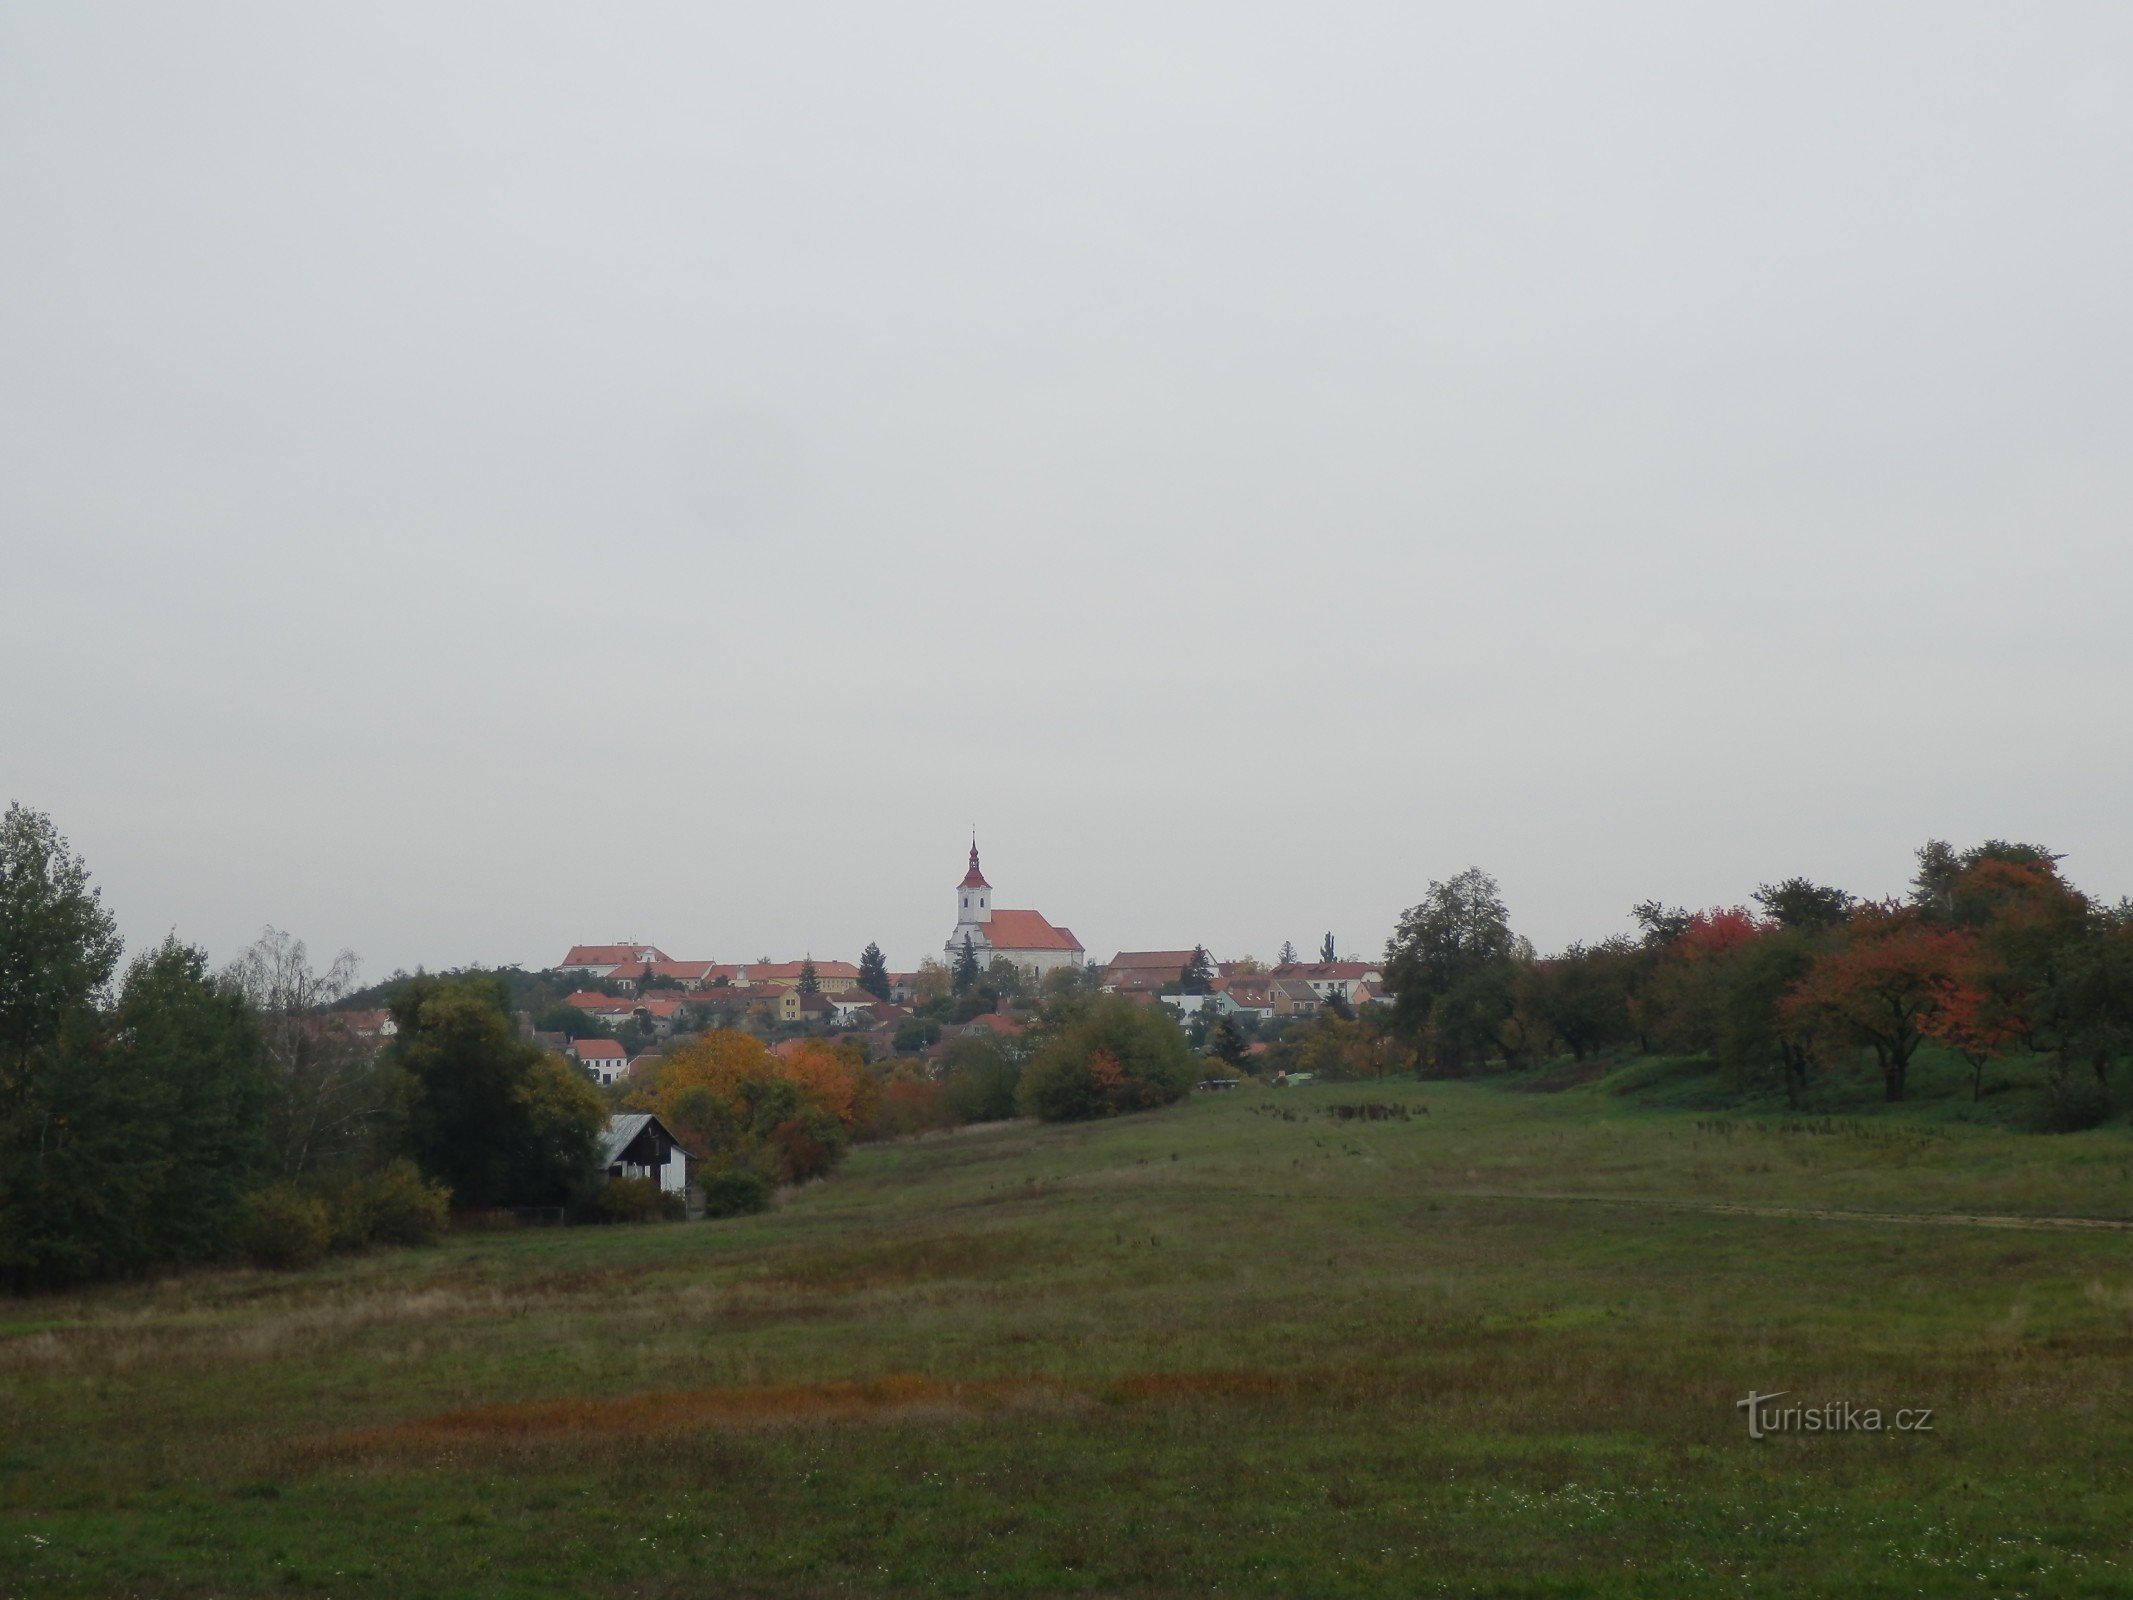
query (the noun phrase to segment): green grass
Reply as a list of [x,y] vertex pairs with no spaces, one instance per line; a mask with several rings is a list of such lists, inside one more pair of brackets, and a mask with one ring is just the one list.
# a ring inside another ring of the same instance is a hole
[[[870,1594],[2111,1595],[2132,1593],[2133,1232],[2060,1226],[2052,1218],[2133,1220],[2133,1138],[2122,1126],[2051,1139],[1939,1116],[1652,1108],[1663,1072],[1635,1095],[1611,1078],[1551,1095],[1453,1083],[1252,1088],[1101,1126],[991,1128],[856,1153],[844,1172],[767,1216],[725,1223],[478,1235],[283,1276],[230,1271],[12,1305],[0,1330],[0,1595],[766,1595]],[[1749,1438],[1734,1402],[1750,1390],[1936,1411],[1932,1433]],[[1408,1106],[1408,1121],[1335,1121],[1324,1108],[1369,1100]]]

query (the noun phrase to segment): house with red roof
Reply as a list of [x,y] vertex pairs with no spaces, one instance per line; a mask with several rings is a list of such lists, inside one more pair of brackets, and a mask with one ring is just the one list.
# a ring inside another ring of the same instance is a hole
[[973,841],[967,873],[957,888],[959,921],[943,947],[951,967],[959,959],[967,941],[981,968],[996,958],[1006,958],[1034,977],[1065,967],[1081,967],[1087,953],[1069,929],[1053,924],[1036,910],[997,908],[991,904],[991,887],[981,872],[978,847]]
[[613,1084],[621,1077],[628,1064],[624,1047],[613,1039],[571,1039],[569,1047],[570,1056],[601,1085]]
[[573,946],[554,970],[579,973],[595,977],[610,977],[621,967],[641,968],[645,963],[666,962],[671,959],[654,945],[631,942],[617,944]]
[[1288,963],[1276,966],[1272,975],[1278,979],[1306,982],[1322,1001],[1337,995],[1344,1001],[1356,1002],[1358,990],[1366,985],[1383,985],[1383,973],[1380,964],[1360,961],[1341,961],[1328,963]]
[[818,990],[826,994],[840,993],[857,985],[859,973],[856,966],[848,962],[833,960],[814,961],[810,958],[799,961],[747,963],[737,969],[739,976],[734,980],[756,986],[766,985],[779,988],[797,988],[803,980],[805,968],[812,963]]
[[1107,992],[1125,994],[1153,994],[1182,985],[1185,972],[1198,954],[1197,948],[1183,950],[1118,952],[1103,971],[1102,986]]

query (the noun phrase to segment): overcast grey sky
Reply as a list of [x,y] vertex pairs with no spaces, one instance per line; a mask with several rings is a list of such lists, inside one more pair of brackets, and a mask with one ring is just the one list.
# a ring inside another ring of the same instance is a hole
[[0,14],[0,793],[52,812],[136,942],[173,928],[227,958],[268,921],[391,967],[555,959],[570,941],[635,936],[695,958],[855,954],[872,937],[902,967],[944,940],[973,821],[1001,904],[1039,907],[1092,950],[1205,943],[1269,957],[1284,938],[1372,952],[1429,880],[1481,863],[1542,947],[1619,930],[1632,901],[1731,902],[1790,872],[1890,893],[1928,835],[2045,841],[2093,891],[2132,893],[2133,7],[2117,4],[1442,5],[381,5],[13,5]]

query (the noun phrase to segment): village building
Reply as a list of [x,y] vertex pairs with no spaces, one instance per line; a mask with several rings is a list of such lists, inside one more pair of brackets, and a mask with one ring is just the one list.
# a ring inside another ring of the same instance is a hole
[[1153,995],[1182,986],[1185,972],[1199,953],[1197,949],[1163,951],[1118,952],[1102,971],[1102,988],[1108,993],[1132,995]]
[[573,946],[563,960],[553,970],[603,978],[611,976],[622,966],[640,967],[646,963],[670,961],[669,957],[655,946],[631,942],[617,944]]
[[857,985],[859,975],[857,967],[851,963],[837,960],[813,961],[800,961],[747,963],[738,968],[735,980],[753,986],[768,986],[780,989],[795,989],[803,982],[807,966],[813,964],[816,987],[823,994],[841,993]]
[[680,1194],[688,1188],[690,1156],[655,1113],[630,1113],[610,1118],[601,1138],[600,1166],[609,1178],[648,1178],[656,1180],[663,1193]]
[[627,1066],[626,1052],[621,1044],[611,1039],[571,1039],[569,1046],[569,1056],[597,1082],[604,1086],[613,1084],[622,1076]]
[[991,903],[992,890],[981,871],[978,847],[973,841],[967,873],[957,888],[957,925],[943,947],[951,968],[960,958],[967,942],[981,968],[1002,957],[1033,977],[1064,968],[1082,967],[1087,953],[1069,929],[1055,925],[1035,910],[996,908]]
[[1307,982],[1322,1001],[1337,995],[1344,1001],[1352,1003],[1357,999],[1357,990],[1364,985],[1383,985],[1383,970],[1378,964],[1358,961],[1341,961],[1329,963],[1287,963],[1276,967],[1272,975],[1278,979],[1292,979]]

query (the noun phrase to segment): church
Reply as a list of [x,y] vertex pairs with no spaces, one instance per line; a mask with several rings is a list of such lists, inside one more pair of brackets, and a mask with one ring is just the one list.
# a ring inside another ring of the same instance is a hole
[[1053,969],[1083,966],[1086,951],[1069,929],[1051,924],[1041,913],[1033,910],[994,908],[991,903],[991,889],[980,868],[978,848],[974,840],[970,851],[968,871],[958,887],[958,921],[944,948],[951,969],[968,939],[981,968],[997,957],[1005,957],[1031,975],[1040,977]]

